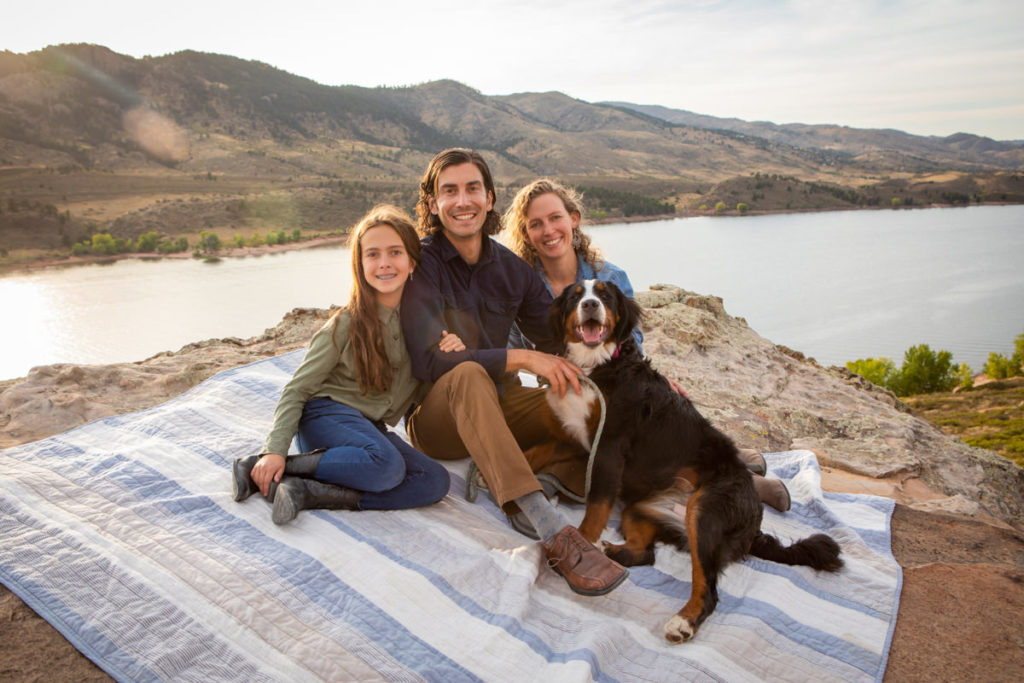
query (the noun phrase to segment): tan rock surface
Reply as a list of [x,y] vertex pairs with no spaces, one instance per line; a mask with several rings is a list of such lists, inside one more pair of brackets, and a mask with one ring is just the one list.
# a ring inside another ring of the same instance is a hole
[[[904,569],[904,587],[885,681],[985,681],[1020,680],[1024,672],[1024,470],[994,453],[969,447],[914,416],[897,398],[838,368],[827,368],[758,336],[742,319],[728,317],[719,299],[660,286],[637,296],[649,311],[644,348],[661,371],[682,383],[700,409],[740,444],[766,452],[808,447],[818,455],[824,489],[886,496],[898,501],[892,524],[894,556]],[[0,384],[0,448],[62,432],[95,418],[149,407],[180,393],[218,371],[302,347],[327,317],[326,311],[298,309],[259,338],[205,341],[137,363],[102,366],[50,366],[33,369],[25,379]],[[108,677],[6,589],[0,589],[0,680],[105,681]]]

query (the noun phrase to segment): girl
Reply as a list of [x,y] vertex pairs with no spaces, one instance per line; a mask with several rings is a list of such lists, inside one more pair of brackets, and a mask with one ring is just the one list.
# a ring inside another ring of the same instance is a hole
[[[423,506],[439,501],[449,490],[449,476],[444,467],[408,445],[399,435],[388,431],[384,423],[395,425],[422,394],[420,383],[413,377],[399,322],[399,305],[404,285],[412,276],[418,262],[420,245],[412,220],[398,208],[383,204],[371,210],[356,227],[351,236],[353,288],[349,304],[337,312],[313,337],[303,362],[285,387],[276,408],[273,426],[262,454],[236,460],[233,466],[234,499],[241,502],[257,490],[273,502],[272,520],[276,525],[291,521],[301,509],[397,509]],[[465,349],[457,335],[444,335],[438,346],[446,352]],[[285,456],[296,431],[301,455]]]
[[[539,179],[524,187],[517,193],[504,217],[504,227],[510,231],[507,240],[511,249],[536,269],[555,297],[566,287],[584,279],[597,279],[613,282],[630,298],[634,295],[627,275],[622,269],[602,259],[580,227],[583,211],[580,195],[573,190],[549,179]],[[766,468],[763,456],[752,449],[740,449],[740,455],[754,475],[754,482],[762,501],[780,511],[787,511],[791,504],[789,492],[780,480],[763,478]],[[513,328],[509,346],[519,347],[529,343]],[[632,332],[638,348],[642,355],[643,333],[637,328]],[[676,382],[669,380],[675,390],[685,396],[685,392]]]

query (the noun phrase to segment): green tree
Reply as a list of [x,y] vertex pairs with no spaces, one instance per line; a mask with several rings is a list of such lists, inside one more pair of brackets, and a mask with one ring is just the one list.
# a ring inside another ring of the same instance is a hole
[[219,251],[222,246],[219,236],[215,233],[207,231],[201,231],[200,234],[198,248],[203,252],[209,253]]
[[894,362],[888,358],[880,357],[882,358],[869,358],[850,361],[845,364],[848,370],[863,377],[869,381],[881,387],[887,387],[890,380],[896,371]]
[[1019,363],[1015,364],[1013,360],[1005,357],[1004,355],[996,352],[990,352],[982,371],[992,379],[1003,379],[1021,374]]
[[90,251],[92,254],[103,255],[112,255],[117,253],[117,248],[113,237],[107,233],[97,233],[92,236]]
[[721,213],[727,210],[727,206],[724,201],[718,201],[715,206],[715,210],[717,213]]
[[1015,346],[1014,351],[1011,357],[1011,360],[1015,365],[1018,375],[1024,374],[1024,332],[1015,338],[1014,345]]
[[742,214],[746,213],[749,209],[749,205],[744,202],[739,202],[736,207],[737,211]]
[[974,374],[972,369],[965,363],[961,363],[958,368],[957,372],[959,387],[966,389],[972,388],[974,384],[973,377]]
[[243,235],[237,233],[233,235],[232,241],[232,245],[237,248],[244,247],[246,241]]
[[176,240],[169,240],[161,241],[158,247],[158,251],[163,254],[183,252],[188,250],[188,243],[187,238],[181,237]]
[[140,235],[137,241],[137,250],[140,252],[155,252],[160,242],[160,237],[158,233],[151,231]]
[[889,388],[899,396],[951,390],[958,382],[957,367],[952,364],[952,353],[942,350],[934,353],[926,343],[911,347],[905,352],[903,365],[889,382]]

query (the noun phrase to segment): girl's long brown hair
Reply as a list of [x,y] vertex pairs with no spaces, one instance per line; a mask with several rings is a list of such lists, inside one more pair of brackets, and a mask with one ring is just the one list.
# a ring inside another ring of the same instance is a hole
[[[363,235],[372,228],[382,225],[390,226],[398,233],[413,265],[419,265],[420,245],[413,220],[402,210],[392,205],[380,204],[369,211],[351,232],[350,239],[353,281],[352,293],[346,309],[350,315],[349,333],[354,352],[356,377],[361,391],[384,393],[390,388],[393,378],[393,371],[384,342],[384,331],[378,313],[376,291],[367,282],[362,264],[361,244]],[[337,325],[338,314],[334,315],[334,324]]]

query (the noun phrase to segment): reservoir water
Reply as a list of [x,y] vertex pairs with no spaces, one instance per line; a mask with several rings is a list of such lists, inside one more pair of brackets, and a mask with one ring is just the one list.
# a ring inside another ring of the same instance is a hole
[[[922,343],[952,352],[956,362],[965,362],[979,372],[989,352],[1012,353],[1014,337],[1024,332],[1024,206],[980,206],[967,208],[832,212],[757,216],[681,218],[654,222],[592,226],[587,230],[608,259],[627,270],[637,292],[662,282],[721,297],[729,314],[743,317],[763,337],[797,350],[829,366],[858,358],[887,356],[900,363],[907,347]],[[348,248],[329,247],[207,263],[199,260],[123,260],[103,265],[89,265],[15,273],[0,277],[0,379],[24,376],[32,366],[62,362],[91,364],[134,361],[202,339],[259,335],[294,307],[323,307],[346,303],[351,286]]]

